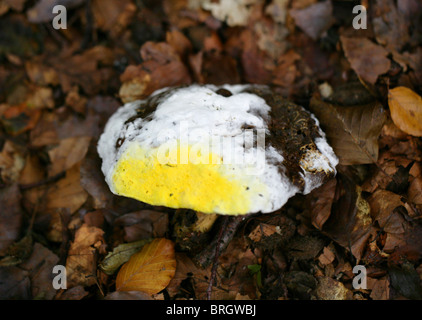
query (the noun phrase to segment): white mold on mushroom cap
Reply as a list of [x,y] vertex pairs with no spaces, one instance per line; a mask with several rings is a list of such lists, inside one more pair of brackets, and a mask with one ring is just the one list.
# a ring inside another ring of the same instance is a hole
[[[132,102],[123,106],[110,118],[98,143],[98,152],[103,161],[102,170],[112,193],[134,198],[153,205],[159,205],[175,208],[186,208],[204,212],[235,215],[259,212],[272,212],[282,207],[290,197],[299,192],[308,192],[322,183],[321,177],[312,173],[323,171],[328,175],[335,173],[335,167],[338,161],[322,132],[315,140],[318,149],[306,154],[302,168],[305,185],[302,189],[290,181],[283,165],[284,158],[281,150],[274,148],[268,141],[270,134],[268,124],[270,120],[271,108],[262,97],[245,91],[250,85],[227,85],[220,87],[212,85],[194,85],[187,87],[159,90],[146,100]],[[151,103],[151,99],[155,99],[156,108],[143,117],[139,116],[139,110]],[[216,93],[221,88],[228,90],[232,94],[227,96]],[[251,143],[247,143],[252,134]],[[262,139],[268,140],[262,144]]]

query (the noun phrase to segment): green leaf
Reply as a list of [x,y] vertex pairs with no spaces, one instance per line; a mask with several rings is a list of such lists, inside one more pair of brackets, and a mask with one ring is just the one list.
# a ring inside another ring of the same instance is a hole
[[152,239],[145,239],[134,242],[122,244],[114,248],[112,252],[109,252],[102,262],[99,266],[106,274],[111,275],[123,264],[129,260],[131,256],[140,250],[143,246],[152,241]]

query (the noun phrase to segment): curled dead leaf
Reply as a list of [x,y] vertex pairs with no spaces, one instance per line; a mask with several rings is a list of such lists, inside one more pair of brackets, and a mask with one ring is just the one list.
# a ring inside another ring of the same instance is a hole
[[385,48],[372,42],[372,41],[364,37],[352,38],[341,36],[340,39],[346,56],[352,68],[360,78],[374,85],[380,75],[385,73],[390,69],[391,61],[387,58],[388,52]]
[[104,231],[95,227],[90,227],[85,224],[83,224],[76,232],[74,240],[71,244],[68,252],[68,256],[66,261],[66,265],[68,285],[72,287],[79,285],[88,286],[95,284],[96,250],[100,248],[100,246],[104,244],[104,239],[103,237]]
[[61,140],[59,145],[48,152],[50,159],[52,164],[49,171],[49,176],[54,176],[60,173],[69,169],[82,160],[85,156],[88,150],[89,144],[92,137],[86,136],[82,137],[72,137],[65,139]]
[[116,287],[117,291],[142,291],[149,294],[155,294],[166,288],[169,283],[174,276],[176,271],[176,263],[174,245],[173,241],[163,238],[159,238],[144,246],[141,251],[133,255],[129,260],[120,270],[117,276],[116,283]]
[[403,131],[414,136],[422,136],[422,97],[410,89],[405,87],[397,87],[388,91],[388,102],[391,114],[391,117],[395,125]]
[[122,244],[113,249],[113,251],[108,253],[100,265],[100,267],[106,274],[111,275],[124,263],[128,261],[132,255],[140,250],[143,246],[151,241],[151,239],[143,239],[135,242],[127,243]]
[[364,105],[360,105],[344,107],[324,102],[316,98],[312,98],[310,104],[310,110],[316,115],[320,122],[322,127],[326,134],[329,141],[340,161],[340,164],[347,165],[373,163],[377,161],[379,151],[378,140],[384,124],[386,120],[386,113],[381,104],[377,102]]

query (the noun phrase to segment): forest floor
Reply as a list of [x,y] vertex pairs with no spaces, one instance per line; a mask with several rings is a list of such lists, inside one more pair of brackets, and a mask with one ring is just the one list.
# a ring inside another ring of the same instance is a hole
[[[218,232],[220,218],[206,236],[195,234],[195,212],[152,206],[112,194],[105,182],[96,146],[107,120],[123,103],[144,98],[159,88],[195,83],[254,83],[270,85],[277,93],[315,113],[340,161],[336,177],[309,194],[295,196],[281,209],[273,213],[247,216],[224,252],[220,254],[211,293],[213,299],[269,299],[273,300],[344,299],[375,300],[422,299],[422,101],[422,4],[417,0],[396,1],[276,0],[199,1],[177,0],[70,0],[64,1],[0,0],[0,299],[206,299],[213,265],[201,268],[192,259]],[[157,279],[157,288],[126,292],[118,289],[116,281],[122,261],[112,268],[105,267],[118,252],[137,252],[145,242],[153,240],[146,245],[156,249],[139,251],[170,263],[170,273],[162,274],[158,269],[148,276]],[[53,285],[55,265],[65,265],[67,280],[65,289]],[[66,21],[51,13],[51,4],[64,4],[67,9]],[[184,245],[186,238],[201,239],[194,248]],[[366,7],[366,17],[358,13],[352,10],[357,4]],[[66,23],[66,29],[57,29],[54,25]],[[176,230],[181,228],[186,231],[182,237]],[[356,278],[367,286],[356,286]]]

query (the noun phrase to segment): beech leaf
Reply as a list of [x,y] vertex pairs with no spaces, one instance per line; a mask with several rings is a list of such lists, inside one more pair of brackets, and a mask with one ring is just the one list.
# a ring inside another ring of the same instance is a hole
[[380,75],[386,73],[390,68],[391,62],[387,57],[389,52],[383,47],[374,43],[368,39],[363,37],[355,38],[349,38],[341,35],[340,39],[346,56],[352,68],[360,78],[374,85]]
[[128,262],[123,265],[118,274],[116,280],[116,287],[117,291],[142,291],[149,294],[155,294],[166,288],[169,283],[174,276],[176,271],[176,263],[174,245],[173,241],[163,238],[159,238],[144,246],[141,251],[132,255]]
[[378,158],[378,139],[386,119],[386,113],[381,104],[376,102],[365,105],[360,105],[343,107],[324,102],[316,98],[312,98],[310,104],[310,108],[319,120],[329,142],[339,159],[341,164],[346,165],[375,163]]
[[420,96],[410,89],[405,87],[397,87],[388,91],[388,102],[392,119],[395,125],[403,131],[414,136],[422,136],[422,98]]

